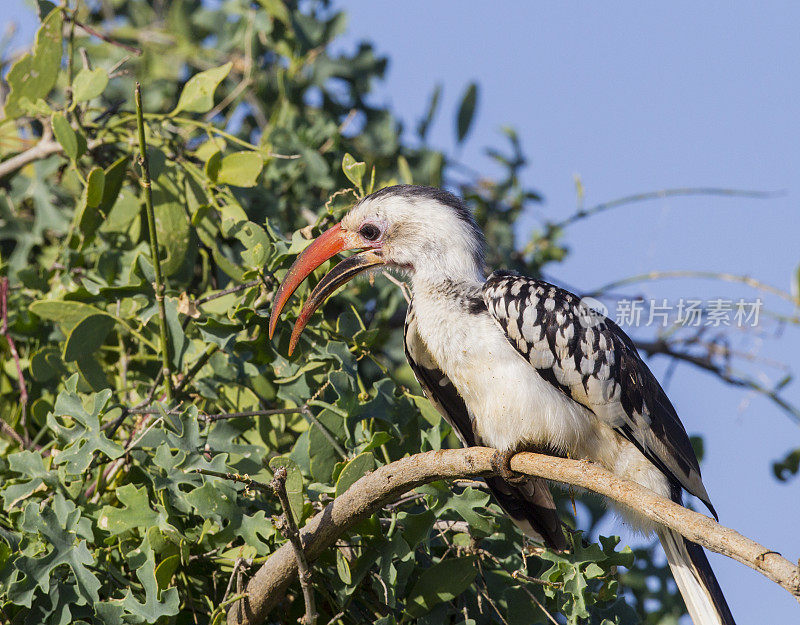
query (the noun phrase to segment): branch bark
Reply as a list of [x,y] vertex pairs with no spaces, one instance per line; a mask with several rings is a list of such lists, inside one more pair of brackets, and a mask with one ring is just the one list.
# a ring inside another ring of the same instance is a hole
[[39,160],[56,153],[63,152],[62,146],[56,141],[50,138],[44,138],[32,147],[4,161],[0,162],[0,179],[34,161]]
[[[636,510],[650,519],[679,532],[684,536],[710,550],[730,557],[756,570],[785,589],[800,601],[800,576],[797,566],[780,555],[731,529],[716,523],[713,519],[672,502],[633,482],[621,480],[600,466],[587,461],[566,459],[524,452],[512,457],[511,468],[515,471],[587,489]],[[462,449],[421,453],[386,465],[363,477],[306,523],[300,531],[300,539],[309,562],[315,560],[343,533],[360,521],[414,488],[436,480],[487,476],[492,474],[491,461],[494,449],[474,447]],[[288,587],[297,576],[297,562],[291,545],[287,542],[273,553],[248,583],[245,597],[230,606],[227,617],[228,625],[254,625],[262,623],[284,597]]]
[[280,502],[283,512],[278,528],[291,545],[293,550],[304,599],[305,607],[305,615],[300,620],[301,625],[315,625],[318,617],[316,609],[312,579],[312,572],[308,564],[306,556],[300,537],[299,529],[293,516],[286,488],[287,471],[285,467],[278,467],[275,471],[271,486]]

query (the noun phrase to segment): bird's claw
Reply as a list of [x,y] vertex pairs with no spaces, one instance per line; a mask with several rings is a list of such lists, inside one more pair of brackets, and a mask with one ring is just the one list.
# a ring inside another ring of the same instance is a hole
[[497,450],[493,455],[491,461],[492,467],[496,474],[509,484],[516,485],[524,482],[528,479],[527,475],[515,472],[510,467],[510,461],[516,452],[512,450],[501,451]]

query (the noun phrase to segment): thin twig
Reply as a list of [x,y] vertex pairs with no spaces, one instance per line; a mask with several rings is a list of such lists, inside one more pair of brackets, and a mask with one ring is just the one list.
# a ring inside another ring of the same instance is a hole
[[[260,278],[228,288],[202,297],[195,300],[195,304],[200,305],[212,300],[220,298],[230,294],[238,292],[258,285],[265,281]],[[267,279],[271,279],[268,276]]]
[[253,28],[255,21],[255,16],[253,11],[251,10],[247,20],[247,26],[245,30],[243,44],[245,54],[244,59],[244,69],[242,79],[236,87],[215,107],[210,110],[203,118],[207,121],[211,121],[252,84],[253,50]]
[[301,407],[300,411],[303,416],[314,425],[318,427],[321,432],[334,448],[342,459],[347,459],[347,453],[343,447],[338,442],[332,434],[328,430],[316,417],[311,411],[307,404]]
[[56,141],[49,137],[43,137],[36,145],[0,163],[0,179],[22,168],[31,162],[45,158],[56,153],[63,152],[63,147]]
[[283,520],[279,529],[292,545],[298,568],[298,575],[303,593],[305,605],[305,614],[300,621],[305,625],[315,625],[318,616],[316,610],[312,585],[312,573],[309,567],[296,523],[293,517],[286,489],[287,472],[285,467],[278,467],[275,471],[271,486],[279,500],[283,511]]
[[158,305],[162,360],[162,368],[164,376],[164,385],[168,401],[172,403],[174,395],[172,386],[171,371],[170,345],[168,341],[168,333],[164,298],[165,288],[161,271],[155,217],[152,199],[151,182],[147,154],[140,85],[137,81],[135,88],[136,112],[139,148],[139,162],[142,173],[142,184],[147,216],[151,254],[151,260],[153,265],[155,282],[154,286],[156,300]]
[[589,294],[591,296],[598,296],[609,290],[623,286],[641,282],[666,279],[690,278],[714,280],[743,284],[757,290],[774,295],[796,305],[800,304],[800,300],[783,290],[746,275],[739,275],[722,272],[696,271],[655,271],[629,277],[609,283]]
[[[8,333],[8,320],[7,301],[9,282],[7,277],[3,277],[0,281],[0,334],[6,338],[16,368],[20,397],[21,414],[20,423],[22,430],[22,446],[27,448],[28,440],[26,425],[28,394],[18,351],[13,339]],[[9,425],[8,429],[14,431]]]
[[750,389],[770,399],[796,421],[800,423],[800,409],[781,396],[777,390],[767,388],[750,378],[734,376],[727,367],[715,364],[710,358],[676,350],[666,341],[662,339],[648,342],[639,340],[635,341],[636,348],[650,356],[657,354],[662,354],[679,361],[687,362],[716,375],[724,382],[731,385]]
[[[65,90],[67,109],[67,116],[72,109],[74,103],[73,94],[73,87],[74,49],[74,33],[75,25],[74,16],[76,9],[71,12],[63,11],[69,25],[67,44],[67,54],[66,83]],[[78,114],[76,113],[75,118],[78,122]]]
[[356,116],[358,112],[356,109],[351,109],[338,128],[336,134],[330,137],[319,147],[318,151],[321,155],[329,150],[334,144],[336,137],[340,136],[353,120]]
[[[213,422],[221,420],[263,416],[268,416],[280,414],[293,414],[302,412],[303,407],[298,407],[294,408],[287,408],[234,412],[227,412],[204,414],[199,414],[198,419],[208,422]],[[160,414],[160,410],[148,407],[132,408],[127,410],[127,414],[143,415]],[[183,410],[173,409],[166,412],[169,415],[175,415],[180,414]]]
[[175,390],[175,395],[180,396],[188,384],[200,370],[219,349],[219,345],[215,343],[209,344],[204,352],[197,360],[190,369],[184,376]]
[[541,602],[525,585],[520,585],[524,592],[528,594],[531,599],[554,625],[559,625],[558,621],[555,619]]
[[72,20],[74,24],[89,34],[98,38],[110,44],[121,48],[137,56],[141,56],[143,52],[141,49],[134,46],[117,41],[87,25],[73,18]]
[[394,277],[390,272],[384,270],[383,275],[391,282],[400,288],[402,294],[405,299],[407,304],[411,305],[411,297],[408,290],[408,286],[403,282]]
[[[199,414],[198,419],[209,423],[223,420],[285,414],[295,414],[303,412],[303,407],[296,407],[294,408],[283,408],[236,412],[226,412],[206,414]],[[125,418],[131,415],[150,415],[161,414],[161,410],[147,406],[129,408],[123,406],[121,415],[114,420],[100,427],[104,430],[111,430],[106,434],[110,438]],[[166,412],[167,415],[177,415],[182,413],[184,409],[172,409]]]
[[[494,610],[497,614],[504,625],[509,625],[507,620],[506,620],[496,604],[491,598],[487,591],[479,587],[478,592],[487,600],[489,604]],[[484,582],[484,588],[486,585],[484,580]]]
[[138,408],[152,404],[158,389],[160,386],[164,376],[164,372],[163,368],[160,368],[154,381],[153,382],[146,398],[137,404],[134,408]]
[[219,413],[204,415],[200,415],[199,418],[207,422],[214,422],[222,420],[252,417],[277,415],[284,414],[295,414],[303,411],[301,406],[296,408],[267,409],[265,410],[247,411],[232,413]]
[[163,420],[164,416],[162,415],[157,418],[150,423],[145,429],[135,440],[130,442],[125,448],[125,453],[127,453],[143,440],[146,435],[157,425]]
[[248,487],[270,494],[273,492],[272,487],[268,485],[252,479],[246,475],[222,472],[198,468],[193,470],[193,472],[209,476],[211,476],[236,482],[243,483]]
[[234,580],[243,561],[243,558],[236,558],[234,565],[233,570],[230,577],[224,594],[222,598],[222,603],[226,600],[232,588]]
[[780,194],[758,191],[707,187],[666,189],[627,196],[610,201],[598,204],[590,208],[579,210],[560,222],[552,225],[553,229],[562,229],[578,221],[591,216],[623,205],[637,203],[648,200],[679,196],[716,196],[739,197],[759,199],[767,199],[776,197]]
[[563,588],[563,584],[553,582],[543,579],[526,575],[520,571],[516,570],[511,573],[513,578],[537,584],[554,588],[559,589]]
[[19,445],[23,448],[28,448],[23,438],[7,423],[0,417],[0,431],[4,432],[8,435]]
[[345,611],[341,611],[335,615],[328,621],[327,625],[332,625],[338,620],[345,615]]

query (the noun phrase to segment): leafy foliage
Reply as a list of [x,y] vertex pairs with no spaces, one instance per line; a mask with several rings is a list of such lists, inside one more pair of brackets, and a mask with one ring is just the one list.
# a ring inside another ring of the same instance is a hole
[[[274,498],[247,480],[266,484],[277,466],[287,467],[291,511],[299,525],[372,468],[415,452],[459,444],[418,390],[399,343],[405,303],[401,292],[389,281],[357,282],[330,303],[304,336],[299,358],[286,358],[289,331],[282,323],[273,342],[266,340],[266,313],[277,281],[311,236],[340,218],[354,198],[397,181],[457,186],[486,231],[493,262],[535,274],[566,255],[559,228],[544,229],[518,250],[514,238],[514,222],[539,196],[518,182],[525,158],[515,132],[506,129],[508,152],[490,151],[506,173],[496,180],[457,177],[453,161],[424,142],[438,109],[439,89],[418,129],[421,147],[409,147],[391,111],[367,103],[370,88],[387,64],[365,43],[352,54],[332,55],[329,45],[344,28],[344,16],[321,2],[231,0],[223,4],[183,0],[167,3],[136,1],[58,7],[40,2],[42,22],[33,50],[10,68],[0,158],[22,153],[36,142],[56,142],[58,148],[5,176],[0,187],[0,273],[4,279],[3,350],[0,456],[0,608],[13,623],[221,623],[243,575],[248,575],[284,541],[271,519],[279,510]],[[615,540],[574,534],[570,554],[520,549],[521,537],[477,483],[461,486],[431,484],[362,523],[314,565],[321,621],[394,623],[401,622],[531,623],[560,612],[571,622],[632,623],[660,604],[667,621],[682,611],[672,588],[653,592],[645,581],[667,575],[645,550],[636,559]],[[150,254],[132,93],[135,79],[143,84],[147,153],[164,285],[167,345],[161,343],[154,261]],[[455,117],[460,141],[467,137],[479,99],[477,85],[469,85]],[[302,600],[293,591],[277,619],[292,623],[302,612]],[[582,504],[596,525],[606,512],[592,500]],[[167,349],[174,376],[164,381],[160,355]],[[624,570],[631,592],[621,597],[618,581]],[[108,42],[90,36],[80,23],[106,34]],[[165,383],[175,388],[176,403],[166,401]],[[453,530],[453,521],[468,522],[469,533]],[[144,50],[140,57],[130,53],[131,41]],[[87,60],[77,72],[79,47]],[[5,357],[14,344],[20,358]],[[237,482],[216,475],[248,476]]]

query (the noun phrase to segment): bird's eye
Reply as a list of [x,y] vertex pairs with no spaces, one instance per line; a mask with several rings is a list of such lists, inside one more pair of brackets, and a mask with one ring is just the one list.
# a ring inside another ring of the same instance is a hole
[[360,228],[359,233],[363,238],[369,241],[375,241],[380,237],[381,233],[380,229],[375,225],[371,223],[366,223]]

